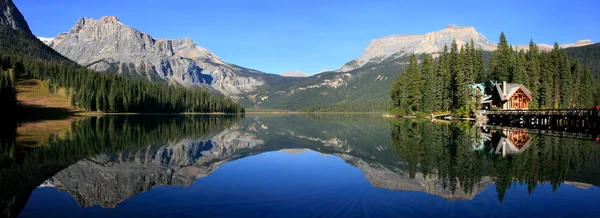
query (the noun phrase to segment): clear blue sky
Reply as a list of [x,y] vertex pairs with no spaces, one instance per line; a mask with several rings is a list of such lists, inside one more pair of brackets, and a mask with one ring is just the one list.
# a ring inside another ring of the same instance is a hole
[[527,44],[532,37],[537,43],[570,43],[580,39],[590,39],[596,42],[600,41],[600,21],[598,17],[600,6],[599,0],[543,1],[509,0],[505,1],[423,1],[375,0],[364,1],[342,0],[297,1],[277,0],[213,0],[209,1],[189,0],[88,0],[84,1],[64,0],[13,0],[25,17],[36,36],[53,37],[59,33],[68,31],[81,17],[99,18],[105,15],[116,15],[122,22],[157,38],[176,38],[189,37],[201,46],[209,49],[228,62],[270,73],[280,73],[288,71],[300,71],[312,74],[324,68],[337,69],[350,60],[359,57],[372,39],[393,34],[420,34],[443,29],[448,23],[463,26],[473,26],[491,40],[497,42],[500,31],[505,31],[510,44]]

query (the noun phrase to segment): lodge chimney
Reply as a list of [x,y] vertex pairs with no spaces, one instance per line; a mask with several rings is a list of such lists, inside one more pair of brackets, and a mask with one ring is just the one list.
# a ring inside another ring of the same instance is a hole
[[506,97],[507,93],[507,82],[505,81],[503,81],[503,85],[502,89],[504,97]]

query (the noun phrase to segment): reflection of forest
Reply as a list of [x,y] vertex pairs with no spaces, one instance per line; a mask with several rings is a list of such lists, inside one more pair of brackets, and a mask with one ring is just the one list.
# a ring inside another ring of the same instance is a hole
[[48,140],[49,145],[37,148],[20,148],[14,144],[15,131],[6,131],[1,137],[3,160],[0,170],[0,200],[4,216],[16,216],[26,203],[32,191],[42,183],[70,193],[80,206],[100,205],[104,207],[114,207],[121,202],[157,185],[188,186],[200,177],[209,175],[221,165],[230,161],[271,151],[283,151],[293,153],[312,151],[335,156],[360,169],[372,186],[394,191],[403,190],[425,192],[452,200],[469,200],[495,183],[501,201],[512,182],[525,182],[532,192],[538,184],[550,182],[556,189],[562,182],[588,188],[590,183],[596,185],[599,180],[596,166],[600,166],[596,144],[578,140],[540,136],[522,131],[496,130],[476,128],[467,123],[440,124],[417,120],[394,120],[390,121],[377,116],[337,115],[291,115],[287,116],[265,116],[247,117],[240,122],[240,117],[210,116],[170,116],[165,117],[123,116],[92,118],[76,121],[67,135]]
[[[104,117],[93,117],[73,122],[71,129],[66,137],[54,138],[48,138],[45,146],[36,148],[20,147],[15,143],[16,135],[16,123],[9,126],[5,123],[1,125],[3,129],[0,139],[2,155],[0,159],[0,202],[3,217],[13,217],[18,215],[25,205],[32,191],[43,182],[58,172],[82,159],[104,153],[127,152],[134,152],[144,148],[158,147],[173,141],[188,139],[200,139],[219,132],[241,119],[236,116],[155,116],[149,118],[145,116],[106,116]],[[118,158],[131,158],[130,161],[135,161],[136,156],[122,156]]]
[[570,178],[579,178],[584,169],[592,169],[588,165],[593,162],[597,162],[599,145],[590,141],[528,134],[527,130],[504,129],[496,130],[481,129],[466,123],[439,124],[430,122],[415,120],[394,120],[392,126],[392,143],[397,149],[400,159],[407,164],[411,176],[415,176],[419,172],[426,176],[438,177],[453,193],[459,186],[466,192],[471,193],[473,189],[485,176],[490,176],[496,187],[499,200],[502,201],[506,192],[514,182],[525,183],[530,193],[535,190],[536,186],[543,183],[550,183],[555,191],[563,183]]

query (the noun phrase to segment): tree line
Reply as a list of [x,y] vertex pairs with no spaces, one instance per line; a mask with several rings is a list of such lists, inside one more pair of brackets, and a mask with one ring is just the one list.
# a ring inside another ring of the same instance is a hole
[[50,89],[64,88],[68,93],[72,105],[90,111],[114,112],[161,113],[202,112],[242,113],[244,108],[231,99],[211,94],[207,91],[199,88],[191,88],[153,83],[139,79],[129,79],[123,76],[114,74],[104,74],[84,68],[53,51],[34,37],[21,31],[16,31],[0,25],[0,49],[0,68],[5,71],[12,68],[16,76],[27,76],[47,82]]
[[473,85],[477,83],[486,83],[487,94],[492,91],[491,82],[498,83],[505,82],[523,84],[532,92],[533,98],[529,108],[547,108],[592,107],[599,103],[598,98],[600,85],[592,74],[591,69],[582,65],[577,59],[570,60],[566,52],[556,42],[552,51],[543,51],[531,40],[527,49],[517,50],[509,45],[504,33],[500,33],[500,41],[496,50],[491,53],[489,64],[485,64],[485,52],[480,48],[476,48],[473,40],[460,47],[454,40],[449,49],[446,45],[441,53],[432,55],[425,54],[419,59],[415,54],[411,54],[407,66],[403,68],[391,90],[391,112],[400,115],[416,115],[442,111],[452,111],[457,116],[468,116],[481,107],[481,95],[473,89]]

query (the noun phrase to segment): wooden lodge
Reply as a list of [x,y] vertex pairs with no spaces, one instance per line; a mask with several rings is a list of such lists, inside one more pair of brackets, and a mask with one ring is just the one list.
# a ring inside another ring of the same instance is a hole
[[492,105],[497,107],[499,109],[504,110],[527,109],[529,108],[529,103],[533,100],[532,92],[527,89],[524,85],[520,84],[503,82],[502,84],[496,84],[492,96]]
[[520,84],[503,82],[498,84],[491,82],[488,84],[482,83],[474,84],[473,86],[474,94],[479,98],[483,108],[484,109],[513,110],[529,109],[529,104],[533,99],[531,91],[527,89],[524,85]]

